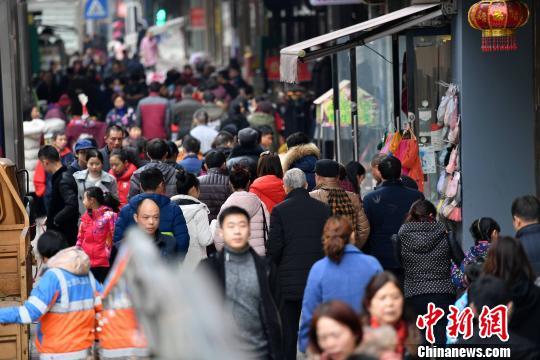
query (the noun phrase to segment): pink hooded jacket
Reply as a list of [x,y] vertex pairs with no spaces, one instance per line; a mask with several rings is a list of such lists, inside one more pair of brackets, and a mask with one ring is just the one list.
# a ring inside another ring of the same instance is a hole
[[[265,256],[266,253],[264,237],[264,220],[266,217],[266,228],[269,229],[270,225],[270,215],[265,205],[255,194],[244,191],[233,192],[221,207],[220,213],[226,208],[232,206],[237,206],[246,210],[250,216],[250,222],[251,236],[249,240],[250,246],[261,256]],[[219,234],[217,227],[214,237],[215,248],[220,252],[224,245],[223,238]],[[268,238],[268,233],[265,237]]]
[[79,228],[76,245],[82,248],[89,257],[91,267],[110,267],[109,258],[111,250],[115,224],[118,215],[105,205],[99,208],[92,211],[91,216],[88,211],[83,214]]

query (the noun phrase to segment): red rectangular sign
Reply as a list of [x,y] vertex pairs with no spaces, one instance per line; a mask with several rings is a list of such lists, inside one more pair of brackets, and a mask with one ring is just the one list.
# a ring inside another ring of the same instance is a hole
[[194,29],[205,29],[206,25],[205,8],[191,8],[190,11],[190,20],[191,28]]

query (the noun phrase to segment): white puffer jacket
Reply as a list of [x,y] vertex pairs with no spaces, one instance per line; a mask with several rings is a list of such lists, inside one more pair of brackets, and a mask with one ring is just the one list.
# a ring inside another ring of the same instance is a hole
[[33,179],[38,160],[37,156],[41,145],[42,137],[46,134],[52,133],[56,131],[62,131],[65,127],[65,122],[60,119],[50,119],[48,120],[34,119],[30,121],[24,121],[23,124],[25,165],[25,169],[29,172],[29,191],[34,193],[35,189]]
[[210,229],[208,215],[210,212],[207,206],[196,198],[188,195],[176,195],[171,198],[171,201],[179,205],[181,209],[187,225],[190,239],[188,250],[185,258],[183,262],[183,268],[187,270],[194,270],[202,259],[207,258],[206,247],[213,242],[213,235]]

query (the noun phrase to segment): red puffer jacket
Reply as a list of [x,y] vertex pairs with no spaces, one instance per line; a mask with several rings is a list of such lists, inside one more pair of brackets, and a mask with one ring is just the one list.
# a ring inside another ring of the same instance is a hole
[[109,174],[113,176],[116,179],[117,183],[118,194],[120,203],[120,208],[124,206],[128,201],[128,197],[130,186],[130,180],[132,175],[138,168],[134,165],[128,162],[127,168],[123,174],[119,175],[115,174],[113,170],[109,170]]
[[83,214],[79,228],[76,245],[83,249],[90,259],[91,267],[110,267],[109,259],[117,214],[112,211],[109,207],[103,206],[92,211],[90,216],[88,211]]
[[283,180],[279,178],[274,175],[266,175],[256,179],[251,185],[249,191],[257,195],[266,206],[270,214],[274,206],[281,202],[285,199],[286,195],[285,191],[283,187]]

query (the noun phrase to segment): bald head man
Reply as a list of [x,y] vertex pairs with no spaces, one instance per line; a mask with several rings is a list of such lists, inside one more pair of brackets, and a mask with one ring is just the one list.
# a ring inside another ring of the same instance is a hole
[[178,248],[176,240],[170,232],[164,232],[159,230],[160,222],[160,209],[157,203],[148,197],[139,203],[133,217],[139,228],[152,238],[162,257],[166,260],[173,261],[182,260],[183,254]]
[[159,227],[160,221],[160,209],[156,202],[151,199],[147,198],[140,202],[137,207],[134,217],[135,222],[138,224],[139,228],[145,232],[149,235],[153,237],[156,233]]

